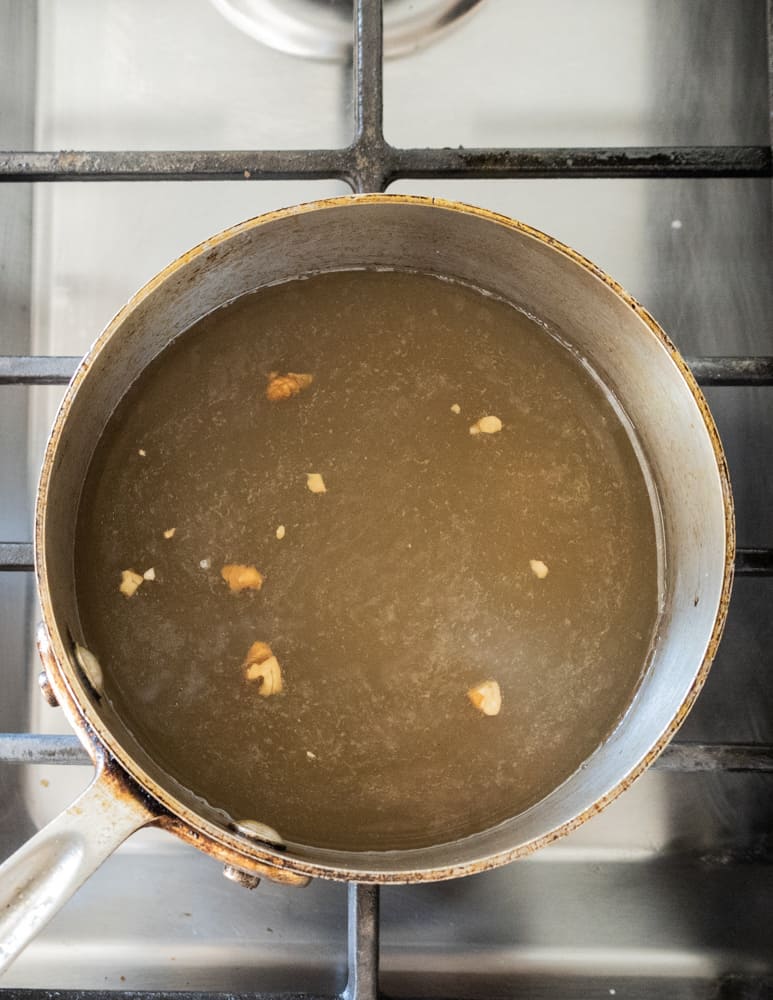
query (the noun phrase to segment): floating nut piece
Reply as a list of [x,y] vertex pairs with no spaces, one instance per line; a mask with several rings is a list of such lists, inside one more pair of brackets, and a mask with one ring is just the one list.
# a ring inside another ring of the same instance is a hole
[[156,579],[155,568],[151,567],[143,573],[143,579],[149,581],[153,581]]
[[539,579],[545,579],[549,572],[548,566],[542,560],[535,560],[531,559],[529,563],[532,573]]
[[281,670],[277,658],[273,655],[261,663],[252,663],[246,668],[245,676],[248,681],[256,681],[258,685],[258,694],[262,697],[269,697],[281,693],[283,689],[283,684]]
[[268,697],[281,693],[283,689],[282,673],[278,660],[267,643],[257,640],[249,649],[242,666],[245,672],[245,678],[250,682],[255,681],[258,685],[258,694],[263,697]]
[[497,416],[487,415],[480,418],[477,422],[470,426],[469,430],[470,434],[475,435],[480,433],[487,434],[493,434],[502,430],[503,425],[501,420]]
[[459,404],[457,403],[453,403],[450,408],[453,413],[457,414],[457,415],[461,413],[461,408]]
[[263,587],[264,577],[254,565],[226,564],[221,570],[221,575],[224,581],[228,584],[231,591],[237,593],[247,589],[259,591]]
[[265,397],[270,401],[278,401],[288,399],[298,394],[312,384],[313,378],[312,374],[304,374],[289,372],[284,375],[274,371],[270,373]]
[[163,531],[163,537],[166,539],[172,539],[176,531],[174,527]]
[[260,877],[252,873],[243,870],[231,865],[225,865],[223,869],[223,875],[230,880],[250,890],[255,889],[260,883]]
[[306,755],[309,760],[315,760],[317,759],[317,755],[313,752],[307,749],[306,754]]
[[270,658],[273,654],[271,648],[267,643],[260,641],[256,641],[250,647],[244,662],[244,666],[248,666],[252,664],[260,664]]
[[500,688],[498,682],[494,680],[488,680],[468,690],[467,695],[472,704],[483,714],[489,716],[494,716],[498,715],[501,709],[502,700]]
[[141,457],[146,457],[146,453],[145,449],[141,448],[138,451],[138,455]]
[[307,487],[312,493],[319,494],[326,493],[327,491],[322,475],[318,473],[307,473]]
[[199,565],[201,569],[207,570],[211,568],[211,559],[207,558],[203,558],[205,559],[200,560]]
[[97,693],[101,693],[103,689],[103,674],[101,666],[95,655],[86,648],[77,643],[74,650],[76,659],[91,686]]
[[237,831],[250,839],[284,847],[285,843],[279,833],[273,828],[265,824],[258,821],[248,819],[244,820],[235,821],[234,825]]
[[286,533],[285,525],[279,525],[276,530],[276,537],[279,541],[284,538]]
[[128,598],[132,597],[143,581],[143,576],[130,569],[122,571],[121,578],[121,582],[119,588],[120,592]]

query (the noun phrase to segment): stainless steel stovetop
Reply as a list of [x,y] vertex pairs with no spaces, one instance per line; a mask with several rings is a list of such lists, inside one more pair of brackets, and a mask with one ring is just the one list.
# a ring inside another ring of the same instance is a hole
[[[384,64],[384,133],[389,144],[414,151],[391,164],[404,177],[389,190],[435,194],[485,205],[552,233],[596,261],[647,305],[689,357],[773,355],[768,33],[764,0],[488,0],[423,49]],[[704,692],[678,738],[710,746],[674,751],[604,813],[555,846],[498,871],[451,883],[382,889],[380,989],[393,996],[750,997],[773,995],[773,682],[768,661],[773,637],[771,553],[748,554],[735,588],[725,639]],[[355,138],[351,70],[344,63],[307,61],[269,49],[236,29],[206,0],[0,0],[0,148],[8,150],[232,150],[344,148]],[[189,172],[191,158],[27,157],[0,153],[0,183],[0,213],[0,350],[5,356],[65,355],[50,367],[61,377],[133,291],[177,254],[225,226],[275,207],[350,190],[342,179],[313,180],[302,156],[276,161],[306,174],[301,180],[257,180],[262,160],[248,152],[202,159],[196,180],[156,179],[163,168],[176,178]],[[347,887],[319,882],[299,891],[264,884],[252,894],[224,879],[213,861],[160,833],[146,832],[130,840],[67,906],[0,982],[0,992],[98,990],[258,991],[332,996],[344,989],[347,972]],[[754,384],[706,389],[728,453],[742,547],[773,548],[773,388],[773,364],[758,360],[746,372]],[[26,543],[42,448],[62,387],[43,386],[45,363],[1,360],[0,387],[0,539]],[[66,733],[66,722],[38,696],[32,631],[37,615],[31,574],[1,572],[0,582],[0,732]],[[19,743],[0,738],[0,857],[9,853],[86,786],[89,767],[18,763]],[[643,149],[619,157],[575,148],[742,147],[652,157]],[[366,129],[371,157],[355,182],[379,183],[377,137]],[[0,569],[29,564],[29,548],[0,545]],[[729,362],[695,365],[716,382],[738,381]],[[468,147],[536,147],[537,153],[476,157]],[[439,180],[417,148],[444,147]],[[77,182],[118,167],[143,179]],[[341,179],[355,160],[332,157],[323,173]],[[363,83],[366,102],[375,95],[372,72]]]

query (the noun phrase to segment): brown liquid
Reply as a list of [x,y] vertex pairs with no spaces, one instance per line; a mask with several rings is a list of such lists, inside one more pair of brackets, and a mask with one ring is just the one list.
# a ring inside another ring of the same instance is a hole
[[[603,390],[570,351],[514,308],[473,289],[419,274],[346,271],[281,285],[245,297],[207,317],[179,338],[143,373],[114,413],[92,461],[79,512],[76,570],[78,600],[86,642],[102,663],[108,697],[143,746],[177,780],[234,817],[267,822],[294,843],[353,850],[406,848],[447,841],[484,829],[530,806],[564,781],[611,732],[629,704],[646,663],[658,611],[656,533],[650,496],[627,431]],[[241,669],[247,650],[257,639],[269,643],[283,670],[284,693],[263,699]],[[264,396],[269,371],[312,373],[314,384],[293,399],[276,403]],[[219,572],[225,563],[255,564],[266,577],[261,592],[230,593]],[[467,699],[468,688],[489,678],[498,680],[504,701],[497,717],[483,716]],[[122,569],[156,573],[128,600],[118,592]],[[501,433],[472,435],[468,427],[486,413],[503,420]],[[307,472],[321,473],[328,492],[314,496],[305,484]],[[550,573],[538,580],[529,560],[543,560]]]

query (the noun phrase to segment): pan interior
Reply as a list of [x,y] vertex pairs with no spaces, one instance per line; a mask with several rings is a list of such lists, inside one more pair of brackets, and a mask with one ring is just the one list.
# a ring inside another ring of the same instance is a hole
[[[347,270],[279,284],[247,294],[193,324],[143,370],[115,408],[90,462],[79,507],[75,551],[77,603],[83,639],[103,667],[106,699],[141,747],[174,780],[226,816],[269,823],[292,845],[352,852],[421,848],[478,833],[526,810],[564,782],[613,732],[635,695],[650,655],[661,603],[657,502],[642,454],[617,403],[580,357],[539,324],[509,304],[468,285],[414,272]],[[265,696],[265,669],[249,679],[248,651],[256,641],[269,645],[282,677],[282,691]],[[314,380],[283,400],[267,399],[271,372],[310,374]],[[264,579],[261,588],[233,593],[220,572],[231,564],[255,567]],[[468,693],[489,680],[500,686],[501,710],[490,716],[475,707]],[[124,570],[147,576],[130,598],[118,591]]]

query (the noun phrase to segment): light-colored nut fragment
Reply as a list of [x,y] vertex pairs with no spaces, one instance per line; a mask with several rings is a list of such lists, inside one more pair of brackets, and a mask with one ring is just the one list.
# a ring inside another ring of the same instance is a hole
[[250,647],[243,663],[246,679],[251,682],[257,682],[259,696],[268,697],[283,692],[283,683],[281,670],[278,660],[267,643],[258,640]]
[[317,755],[313,752],[307,749],[306,754],[306,755],[309,760],[315,760],[317,759]]
[[199,565],[201,569],[206,570],[211,569],[211,559],[207,558],[203,558],[205,559],[200,560]]
[[75,655],[77,661],[84,673],[91,686],[97,693],[101,693],[103,689],[103,674],[100,663],[92,652],[83,646],[75,644]]
[[141,457],[146,457],[146,453],[145,449],[141,448],[138,451],[138,455]]
[[130,569],[122,571],[119,589],[127,598],[132,597],[143,581],[143,576]]
[[270,372],[266,392],[266,396],[269,401],[278,401],[288,399],[298,394],[312,383],[314,377],[310,374],[303,374],[290,372],[283,374],[276,372]]
[[529,563],[532,573],[539,579],[543,579],[547,576],[549,571],[547,566],[543,561],[531,559]]
[[151,567],[143,573],[143,579],[149,581],[154,581],[156,577],[155,572],[155,568]]
[[453,403],[450,408],[453,413],[457,414],[457,415],[461,413],[461,408],[459,404],[457,403]]
[[493,434],[502,430],[503,425],[501,420],[497,416],[487,415],[480,418],[477,422],[470,426],[469,432],[474,436],[480,433],[489,434]]
[[312,493],[319,494],[326,493],[327,491],[322,475],[318,473],[307,473],[307,487]]
[[256,641],[250,647],[244,662],[245,667],[255,663],[262,663],[273,655],[271,648],[267,643],[260,641]]
[[176,531],[176,528],[171,528],[163,531],[163,537],[166,539],[172,539]]
[[261,697],[268,697],[282,693],[283,683],[280,665],[276,657],[272,656],[260,664],[253,663],[249,666],[246,673],[246,678],[250,681],[257,681],[258,693]]
[[231,591],[237,593],[247,589],[259,591],[262,587],[265,578],[254,565],[226,564],[221,570],[221,575],[224,581],[228,584]]
[[283,839],[275,829],[259,821],[249,820],[238,820],[234,824],[238,832],[252,839],[257,840],[276,845],[284,845]]
[[284,538],[286,533],[285,525],[279,525],[276,530],[276,537],[279,541]]
[[501,709],[502,700],[500,688],[498,682],[494,680],[488,680],[468,690],[467,695],[472,704],[483,714],[489,716],[494,716],[498,715]]

